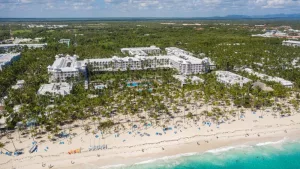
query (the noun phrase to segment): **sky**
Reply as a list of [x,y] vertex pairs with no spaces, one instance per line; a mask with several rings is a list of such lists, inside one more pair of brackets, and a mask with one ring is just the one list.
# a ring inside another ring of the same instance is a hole
[[0,18],[24,18],[28,17],[33,18],[54,18],[61,17],[65,18],[74,17],[204,17],[215,16],[238,15],[261,15],[285,13],[285,14],[300,13],[300,0],[0,0]]

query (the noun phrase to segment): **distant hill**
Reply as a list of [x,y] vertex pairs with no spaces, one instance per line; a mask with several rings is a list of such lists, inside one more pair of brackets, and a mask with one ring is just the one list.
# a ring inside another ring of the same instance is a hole
[[255,15],[251,16],[247,15],[229,15],[222,17],[217,16],[215,17],[208,17],[207,19],[209,18],[214,19],[212,18],[219,19],[300,19],[300,14],[273,14],[269,15]]

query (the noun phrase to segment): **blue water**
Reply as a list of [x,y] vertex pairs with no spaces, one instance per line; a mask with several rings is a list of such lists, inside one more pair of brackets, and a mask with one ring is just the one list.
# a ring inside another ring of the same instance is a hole
[[127,83],[127,86],[130,87],[137,87],[139,84],[137,82],[133,82],[131,83]]
[[132,169],[300,169],[300,142],[286,142],[284,143],[277,144],[259,145],[247,146],[225,149],[227,148],[219,149],[215,150],[211,152],[200,153],[196,153],[163,158],[143,163],[144,164],[136,164],[131,166],[123,167],[121,168]]

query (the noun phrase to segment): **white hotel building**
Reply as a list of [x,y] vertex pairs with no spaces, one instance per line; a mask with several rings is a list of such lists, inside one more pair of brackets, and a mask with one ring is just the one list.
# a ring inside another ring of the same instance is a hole
[[74,55],[74,56],[65,55],[67,56],[61,55],[56,55],[55,58],[56,59],[51,67],[50,65],[46,68],[48,68],[48,73],[50,74],[49,81],[52,82],[58,82],[65,81],[69,78],[78,77],[80,74],[81,71],[84,75],[86,72],[86,63],[85,65],[84,61],[77,61],[78,56]]
[[123,48],[122,47],[121,52],[125,54],[127,53],[131,56],[135,56],[137,55],[141,56],[154,55],[159,55],[161,50],[160,49],[160,48],[155,46],[152,46],[148,47],[143,47],[127,48]]
[[[127,57],[121,58],[115,56],[111,58],[97,59],[88,59],[84,61],[93,67],[94,71],[124,71],[128,69],[133,70],[138,70],[158,68],[175,68],[181,74],[187,75],[192,74],[197,74],[205,72],[208,68],[214,69],[215,67],[214,63],[208,58],[199,59],[193,56],[188,52],[175,47],[166,48],[167,55],[149,56],[144,56],[136,55],[133,57]],[[158,51],[154,51],[152,54],[156,53]],[[152,49],[155,50],[157,49]]]
[[[48,71],[50,75],[50,82],[61,81],[65,81],[69,77],[75,77],[79,76],[80,72],[86,74],[86,68],[87,66],[93,70],[90,71],[118,71],[135,70],[139,70],[161,68],[175,68],[181,75],[197,74],[205,72],[208,68],[214,68],[215,66],[209,58],[200,59],[193,56],[188,52],[174,47],[166,48],[167,54],[168,55],[149,56],[142,54],[144,56],[137,55],[130,57],[121,57],[113,56],[112,58],[94,59],[86,59],[83,61],[77,61],[77,56],[69,56],[57,55],[55,61],[52,66],[48,66]],[[137,48],[123,48],[121,52],[139,51],[139,53],[153,54],[157,54],[160,50],[159,48],[152,46],[153,47]]]

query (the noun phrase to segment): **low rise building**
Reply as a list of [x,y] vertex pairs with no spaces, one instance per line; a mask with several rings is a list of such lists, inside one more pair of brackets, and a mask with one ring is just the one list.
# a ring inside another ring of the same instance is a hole
[[266,33],[262,34],[255,34],[251,36],[254,37],[279,37],[283,38],[288,37],[288,34],[287,33],[276,30],[267,30]]
[[32,39],[30,38],[15,38],[13,42],[13,44],[27,43],[32,41]]
[[60,38],[59,43],[63,43],[68,45],[69,47],[70,43],[70,39],[61,39]]
[[183,75],[173,75],[174,78],[178,80],[181,84],[181,86],[183,86],[190,83],[191,84],[196,84],[203,83],[204,81],[204,80],[196,76],[191,76],[191,77]]
[[287,46],[300,47],[300,41],[296,41],[288,40],[287,41],[283,41],[282,44],[282,45]]
[[0,71],[2,71],[3,70],[5,66],[10,65],[13,61],[18,60],[21,56],[21,54],[19,53],[8,53],[4,54],[0,54]]
[[42,44],[0,44],[0,48],[3,48],[7,50],[7,49],[14,48],[20,48],[27,47],[31,49],[39,48],[43,48],[48,45],[46,44],[48,43],[44,43]]
[[252,81],[252,80],[249,79],[240,75],[227,71],[216,71],[217,81],[224,84],[229,85],[236,85],[236,84],[242,87],[243,85]]
[[69,95],[72,89],[72,85],[69,84],[65,82],[61,83],[55,83],[45,84],[41,85],[40,89],[39,89],[37,94],[40,95],[47,95],[47,94],[55,96],[55,95],[59,95],[64,96]]
[[14,84],[12,87],[12,89],[18,90],[16,89],[20,89],[24,87],[25,81],[23,80],[18,80],[15,86]]
[[293,83],[294,82],[289,81],[279,77],[275,77],[269,76],[268,75],[253,71],[253,70],[249,68],[245,68],[244,71],[248,73],[256,76],[263,80],[269,81],[272,82],[280,83],[282,85],[286,87],[291,88],[294,86]]

